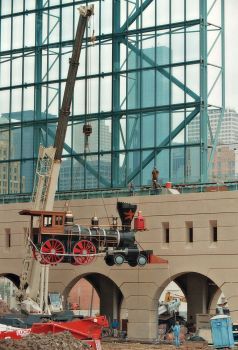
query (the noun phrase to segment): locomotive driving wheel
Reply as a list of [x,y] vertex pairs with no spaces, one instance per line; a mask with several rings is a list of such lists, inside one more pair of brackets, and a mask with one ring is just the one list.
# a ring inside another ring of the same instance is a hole
[[92,263],[95,259],[96,256],[91,256],[91,254],[96,254],[96,249],[95,245],[91,242],[87,240],[82,240],[78,242],[77,242],[74,247],[73,250],[73,254],[77,255],[75,257],[74,255],[75,265],[86,265]]
[[65,254],[65,248],[63,244],[63,243],[56,239],[49,239],[43,243],[41,247],[42,257],[42,262],[46,264],[55,265],[59,263],[64,259],[64,255],[61,254]]

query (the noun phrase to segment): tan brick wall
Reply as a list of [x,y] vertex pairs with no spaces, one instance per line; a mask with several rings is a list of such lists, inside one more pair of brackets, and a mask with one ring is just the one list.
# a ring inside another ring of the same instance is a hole
[[[138,196],[120,199],[136,203],[146,219],[148,230],[137,234],[138,240],[144,249],[153,249],[155,253],[169,261],[168,265],[148,265],[143,268],[132,268],[127,265],[109,268],[99,256],[92,265],[82,267],[63,264],[51,268],[50,275],[50,290],[67,290],[72,281],[76,282],[82,277],[95,273],[99,273],[114,281],[124,296],[124,304],[128,309],[128,328],[130,337],[152,338],[156,337],[156,304],[160,294],[165,286],[177,276],[191,272],[196,272],[211,279],[224,293],[228,299],[234,320],[238,319],[237,309],[238,301],[238,241],[237,237],[238,227],[238,192],[216,192],[178,195]],[[27,204],[13,204],[0,206],[0,274],[11,273],[20,274],[23,255],[24,233],[28,225],[28,219],[17,214],[20,209],[28,208]],[[108,224],[107,212],[109,216],[116,215],[116,198],[106,199],[76,200],[69,203],[77,221],[84,225],[88,224],[95,213],[100,219],[101,224]],[[217,221],[218,242],[212,244],[210,234],[210,221]],[[192,222],[194,241],[191,245],[187,243],[186,234],[186,222]],[[168,222],[170,230],[170,244],[163,243],[162,239],[164,222]],[[12,236],[12,248],[6,248],[6,228],[9,228]],[[55,209],[63,209],[64,201],[55,203]],[[145,318],[141,317],[146,309],[148,311]]]

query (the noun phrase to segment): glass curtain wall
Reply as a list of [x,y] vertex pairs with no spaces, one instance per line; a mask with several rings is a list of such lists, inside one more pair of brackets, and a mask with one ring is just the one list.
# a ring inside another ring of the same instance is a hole
[[[40,143],[46,146],[53,145],[58,115],[61,104],[79,14],[77,7],[94,3],[95,13],[88,26],[83,44],[69,123],[66,137],[58,187],[58,191],[77,191],[83,189],[114,188],[126,187],[131,180],[137,186],[151,186],[151,172],[154,166],[160,170],[160,182],[186,183],[207,181],[209,165],[212,161],[213,153],[209,151],[209,139],[215,143],[219,129],[219,122],[213,136],[209,138],[209,109],[214,110],[222,117],[224,72],[223,67],[223,0],[139,0],[127,1],[97,0],[91,1],[49,0],[1,0],[0,19],[0,194],[11,194],[32,193],[34,173]],[[82,127],[89,122],[92,127],[92,133],[86,140]]]

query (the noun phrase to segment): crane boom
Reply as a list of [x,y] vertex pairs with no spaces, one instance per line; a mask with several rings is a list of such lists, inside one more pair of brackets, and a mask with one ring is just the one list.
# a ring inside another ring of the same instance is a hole
[[[47,148],[40,146],[33,193],[32,198],[33,208],[37,210],[53,210],[54,201],[60,169],[61,161],[67,128],[70,112],[76,78],[79,64],[79,60],[85,31],[88,20],[94,13],[94,5],[82,6],[79,8],[80,16],[78,23],[71,59],[69,61],[69,66],[65,89],[61,108],[59,114],[58,123],[55,138],[54,145]],[[26,248],[26,255],[23,264],[23,270],[20,279],[20,288],[18,298],[26,300],[26,288],[28,285],[28,297],[32,303],[39,302],[40,308],[47,312],[48,304],[48,290],[49,266],[42,265],[37,261],[32,261],[30,244]]]
[[84,33],[88,19],[93,13],[93,6],[87,7],[80,7],[80,16],[77,28],[75,40],[72,55],[70,62],[66,83],[62,104],[59,115],[59,119],[55,137],[54,146],[56,149],[55,160],[60,161],[62,157],[64,143],[70,112],[70,107],[72,100],[76,78],[79,64],[79,59],[81,51]]
[[83,39],[84,34],[87,22],[89,17],[94,14],[94,5],[89,6],[83,6],[79,8],[80,14],[72,55],[70,62],[66,83],[62,104],[59,115],[59,119],[54,142],[55,153],[51,175],[50,174],[47,189],[45,197],[45,206],[41,209],[48,210],[53,210],[54,199],[56,191],[59,174],[62,155],[70,112],[70,107],[72,100],[75,83],[76,79]]

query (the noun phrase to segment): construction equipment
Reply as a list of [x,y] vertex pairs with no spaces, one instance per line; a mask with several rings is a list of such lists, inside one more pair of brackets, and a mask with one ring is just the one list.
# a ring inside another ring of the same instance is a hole
[[181,303],[182,302],[186,303],[187,302],[185,297],[181,295],[173,293],[174,292],[167,291],[165,295],[164,301],[159,302],[158,313],[159,317],[159,321],[163,323],[170,323],[171,319],[173,319],[175,314],[177,314],[179,310]]
[[181,303],[179,299],[175,299],[167,302],[161,302],[158,309],[158,314],[159,316],[165,314],[169,315],[173,315],[175,313],[173,312],[178,312],[179,307]]
[[[62,106],[60,110],[57,128],[55,138],[54,147],[45,148],[40,146],[35,179],[32,201],[34,210],[53,210],[54,199],[57,186],[66,131],[69,117],[74,88],[78,67],[83,38],[88,20],[94,13],[94,5],[89,6],[83,6],[79,7],[80,15],[72,55],[69,63],[69,67],[63,99]],[[17,297],[21,304],[21,309],[28,313],[49,314],[53,312],[62,310],[62,301],[59,293],[48,293],[49,265],[40,263],[37,259],[33,260],[31,252],[31,245],[29,241],[26,242],[26,256],[24,260],[22,273],[20,277],[20,288]],[[65,331],[69,331],[73,336],[79,339],[83,339],[95,350],[101,349],[100,342],[101,332],[103,327],[108,327],[108,321],[102,316],[100,317],[90,318],[64,323],[56,322],[42,323],[33,323],[31,328],[6,331],[0,332],[0,339],[10,338],[15,339],[19,339],[31,333],[39,334],[56,333]],[[38,218],[36,217],[33,221],[35,225]]]
[[[80,15],[78,24],[71,58],[69,62],[69,68],[65,88],[61,109],[60,110],[54,144],[54,147],[45,148],[40,146],[33,192],[32,199],[34,210],[53,210],[54,201],[58,180],[62,156],[70,110],[77,73],[81,49],[82,48],[83,38],[88,20],[94,13],[94,5],[82,6],[79,9]],[[51,312],[48,301],[48,291],[49,265],[42,265],[36,260],[32,259],[31,245],[28,240],[26,247],[26,256],[24,260],[22,273],[20,277],[20,287],[17,296],[23,310],[29,313],[34,312],[39,313],[43,312],[47,314]]]
[[71,333],[73,337],[79,339],[88,344],[91,349],[97,350],[101,350],[100,340],[102,336],[102,329],[109,326],[108,322],[104,316],[99,316],[97,317],[89,317],[84,319],[71,321],[72,322],[53,322],[53,321],[45,323],[34,323],[31,328],[15,328],[11,327],[0,329],[0,340],[5,339],[20,339],[31,334],[42,334],[40,335],[53,334],[63,332],[67,332]]
[[166,302],[170,302],[174,300],[180,300],[181,302],[185,302],[185,303],[187,302],[185,296],[180,295],[172,293],[173,292],[167,291],[165,295],[164,301]]

